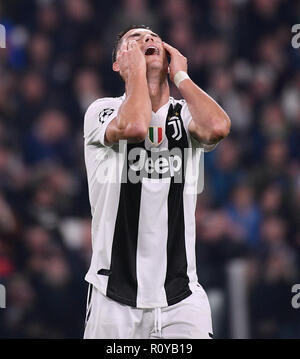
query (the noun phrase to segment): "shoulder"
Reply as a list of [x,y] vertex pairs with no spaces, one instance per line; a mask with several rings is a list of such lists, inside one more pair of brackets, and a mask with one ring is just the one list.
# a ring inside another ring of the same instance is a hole
[[90,104],[85,113],[84,120],[85,127],[88,126],[93,123],[96,119],[100,121],[100,123],[103,123],[105,119],[109,118],[112,115],[117,112],[117,111],[121,104],[123,100],[123,97],[106,97],[95,100],[93,103]]

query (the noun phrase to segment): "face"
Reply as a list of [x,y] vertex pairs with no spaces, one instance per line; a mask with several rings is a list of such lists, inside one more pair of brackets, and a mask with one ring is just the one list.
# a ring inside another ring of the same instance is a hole
[[144,53],[148,70],[151,69],[164,69],[167,73],[168,66],[168,62],[166,52],[162,44],[162,39],[156,34],[150,30],[146,29],[132,29],[124,35],[120,44],[119,49],[125,47],[125,50],[130,42],[130,41],[135,40],[143,53]]

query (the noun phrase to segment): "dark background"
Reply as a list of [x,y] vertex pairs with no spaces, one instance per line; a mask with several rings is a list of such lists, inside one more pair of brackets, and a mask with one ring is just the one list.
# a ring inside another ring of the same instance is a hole
[[[300,2],[291,0],[189,0],[146,1],[141,0],[107,1],[77,0],[1,0],[0,5],[0,21],[7,29],[7,49],[0,49],[0,282],[7,288],[7,309],[0,309],[0,338],[82,338],[87,285],[83,278],[88,268],[91,254],[90,235],[90,213],[83,153],[83,115],[89,104],[99,97],[122,95],[124,90],[120,79],[111,69],[111,52],[115,34],[129,24],[143,23],[150,26],[166,41],[181,51],[188,59],[190,77],[223,106],[231,118],[232,128],[230,136],[205,158],[206,174],[205,191],[199,197],[197,213],[197,257],[199,281],[207,291],[211,302],[216,338],[232,338],[227,268],[233,260],[241,259],[247,268],[244,277],[246,283],[249,338],[296,338],[300,336],[300,311],[291,307],[291,286],[299,282],[300,252],[300,51],[291,47],[291,26],[300,22]],[[172,85],[172,95],[177,98],[182,97]]]

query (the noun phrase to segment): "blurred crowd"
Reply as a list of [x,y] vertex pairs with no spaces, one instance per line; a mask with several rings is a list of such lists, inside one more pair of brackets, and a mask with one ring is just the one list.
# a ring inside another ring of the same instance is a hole
[[[88,268],[91,254],[90,212],[83,152],[83,116],[89,104],[99,97],[122,95],[124,90],[121,80],[111,69],[111,52],[115,35],[129,24],[146,24],[187,57],[190,77],[221,104],[231,118],[232,126],[230,136],[205,157],[205,190],[199,197],[197,209],[197,269],[200,282],[208,292],[213,310],[216,337],[231,338],[227,267],[233,260],[242,259],[246,264],[247,297],[249,312],[250,338],[300,338],[300,311],[291,307],[291,286],[300,281],[300,50],[291,46],[291,26],[300,20],[300,3],[296,0],[122,0],[110,2],[94,0],[2,0],[0,4],[0,21],[7,29],[7,49],[0,49],[0,282],[7,288],[7,309],[0,309],[0,337],[19,338],[81,338],[83,333],[87,284],[83,278]],[[181,98],[177,89],[171,84],[172,97]]]

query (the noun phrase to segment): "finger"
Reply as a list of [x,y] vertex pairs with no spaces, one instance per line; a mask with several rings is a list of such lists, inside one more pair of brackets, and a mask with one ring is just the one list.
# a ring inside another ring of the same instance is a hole
[[172,51],[176,50],[176,49],[167,43],[166,42],[162,42],[163,46],[171,52]]
[[133,40],[129,42],[129,49],[134,49],[132,48],[136,47],[137,43],[136,44],[136,40]]
[[117,55],[116,60],[118,60],[122,57],[123,57],[126,52],[127,54],[127,50],[125,48],[124,50],[120,50]]
[[171,54],[179,53],[179,51],[177,49],[170,45],[164,42],[163,41],[163,45],[166,50]]
[[119,50],[116,57],[117,62],[118,61],[122,54],[121,50],[120,52]]
[[120,48],[120,52],[121,51],[127,50],[127,43],[123,43]]
[[116,59],[118,59],[122,56],[124,51],[120,49],[117,53]]

